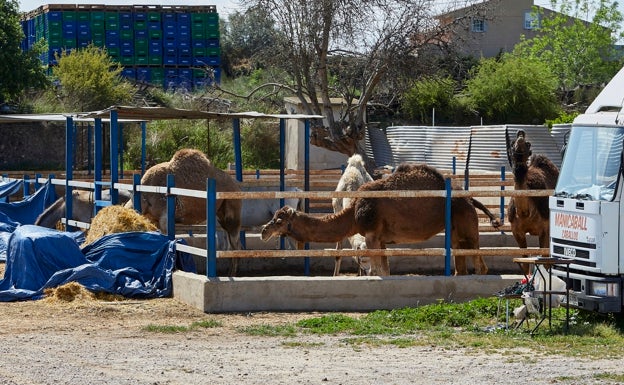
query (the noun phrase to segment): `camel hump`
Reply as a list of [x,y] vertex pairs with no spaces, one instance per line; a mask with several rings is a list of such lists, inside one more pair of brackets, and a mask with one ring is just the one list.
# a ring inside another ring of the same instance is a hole
[[202,164],[202,163],[211,165],[211,162],[204,153],[198,150],[189,148],[185,148],[177,151],[170,160],[170,164],[174,167],[181,164],[192,164],[190,163]]
[[545,188],[555,188],[556,183],[559,175],[559,169],[547,156],[540,154],[532,156],[529,167],[532,167],[540,169],[544,175],[545,179]]

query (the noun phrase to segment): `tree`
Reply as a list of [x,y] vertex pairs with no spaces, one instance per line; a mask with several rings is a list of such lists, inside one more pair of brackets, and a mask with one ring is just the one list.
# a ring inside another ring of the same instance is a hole
[[244,12],[236,11],[228,16],[227,22],[222,21],[221,26],[222,33],[221,37],[222,57],[222,66],[226,74],[230,76],[248,75],[255,69],[264,67],[264,63],[261,56],[262,51],[273,45],[273,38],[275,34],[274,23],[265,10],[259,7],[251,7]]
[[557,79],[548,66],[534,58],[523,58],[508,54],[499,59],[482,59],[480,65],[474,69],[472,78],[467,80],[464,98],[464,102],[472,109],[476,111],[490,123],[525,123],[542,124],[547,119],[553,119],[559,114],[558,108],[559,104],[556,95]]
[[73,50],[69,53],[64,51],[58,58],[58,66],[54,67],[53,73],[60,83],[58,95],[65,105],[65,109],[69,108],[75,111],[89,111],[107,108],[112,105],[129,102],[132,96],[132,86],[121,78],[122,67],[111,59],[105,50],[92,45],[82,49]]
[[[534,9],[540,23],[537,36],[523,41],[515,47],[513,54],[535,58],[551,68],[558,80],[558,88],[567,103],[570,92],[580,86],[600,85],[610,80],[622,65],[621,55],[615,50],[615,44],[623,37],[622,28],[623,18],[617,7],[617,2],[602,0],[597,1],[583,0],[551,0],[553,9],[558,9],[559,13],[544,14],[539,8]],[[583,21],[583,17],[589,14],[594,14],[590,22]]]
[[423,124],[428,124],[432,123],[432,111],[435,109],[436,122],[452,122],[457,108],[457,104],[455,96],[456,84],[454,80],[449,77],[443,77],[436,76],[432,77],[427,77],[415,82],[413,86],[403,97],[402,109],[410,118],[419,120]]
[[0,75],[0,102],[17,99],[27,88],[42,88],[46,86],[47,80],[38,56],[43,52],[43,44],[37,44],[29,51],[23,52],[20,45],[24,38],[19,19],[18,4],[16,0],[0,0]]
[[[433,0],[322,0],[318,1],[296,0],[246,0],[246,6],[261,9],[274,21],[275,34],[271,37],[273,44],[263,51],[263,59],[285,72],[289,80],[280,86],[296,95],[304,107],[304,113],[322,115],[328,120],[326,126],[320,121],[314,121],[311,139],[312,144],[349,155],[356,153],[365,154],[360,142],[365,133],[365,119],[368,105],[377,103],[376,97],[381,94],[386,102],[396,100],[402,92],[391,79],[402,79],[397,74],[399,70],[415,71],[417,62],[430,58],[425,48],[442,41],[445,31],[435,19],[433,14],[442,12],[440,3]],[[344,107],[341,115],[335,119],[332,107],[332,98],[342,97]],[[464,15],[469,18],[482,7],[492,6],[492,2],[473,6]]]

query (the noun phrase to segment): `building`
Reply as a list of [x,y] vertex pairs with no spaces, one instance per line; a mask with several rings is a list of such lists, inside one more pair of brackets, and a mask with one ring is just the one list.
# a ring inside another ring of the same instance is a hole
[[28,50],[38,41],[44,38],[49,48],[41,57],[42,63],[50,68],[57,64],[56,57],[60,52],[93,45],[105,48],[110,56],[124,67],[122,75],[130,80],[149,83],[169,89],[183,88],[188,89],[204,86],[214,81],[220,82],[220,48],[219,15],[215,6],[141,5],[103,5],[56,4],[42,6],[23,15],[21,23],[25,36],[22,46],[22,50]]
[[[480,11],[474,16],[467,18],[466,22],[452,28],[452,32],[444,39],[457,43],[456,46],[461,46],[463,51],[467,54],[478,57],[493,57],[503,52],[511,52],[523,35],[527,38],[533,38],[536,34],[536,28],[541,24],[533,10],[534,0],[489,0],[480,6]],[[437,18],[442,27],[447,26],[452,22],[461,18],[468,13],[471,7],[464,7],[444,14],[438,15]],[[546,8],[538,7],[546,17],[554,12]]]

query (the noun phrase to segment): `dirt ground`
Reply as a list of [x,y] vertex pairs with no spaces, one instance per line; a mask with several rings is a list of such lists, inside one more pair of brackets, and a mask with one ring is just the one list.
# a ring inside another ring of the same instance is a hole
[[[470,349],[450,350],[435,346],[419,346],[404,348],[388,345],[376,346],[347,344],[345,335],[319,336],[300,334],[294,337],[251,336],[240,331],[238,327],[285,324],[320,315],[313,313],[208,314],[173,299],[107,301],[88,298],[78,298],[70,302],[54,297],[53,299],[0,304],[0,384],[12,385],[41,384],[140,384],[153,385],[176,384],[433,384],[504,384],[526,382],[533,384],[605,384],[614,383],[594,375],[623,374],[622,361],[588,361],[556,356],[542,357],[539,353],[523,351],[486,351]],[[220,326],[173,333],[147,331],[145,326],[190,326],[194,321],[217,320]],[[3,276],[4,264],[0,264],[0,276]]]

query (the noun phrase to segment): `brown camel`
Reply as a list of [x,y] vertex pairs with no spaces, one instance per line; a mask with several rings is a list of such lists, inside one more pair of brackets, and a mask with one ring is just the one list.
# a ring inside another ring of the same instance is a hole
[[[275,236],[289,236],[300,242],[338,242],[345,238],[358,233],[364,236],[368,249],[384,249],[388,243],[413,243],[427,240],[445,228],[445,198],[354,198],[354,202],[338,213],[315,217],[295,210],[286,206],[277,211],[272,219],[262,229],[261,238],[266,241]],[[402,164],[390,177],[363,184],[358,191],[429,190],[445,190],[444,177],[435,169],[426,165],[414,165]],[[473,198],[453,198],[451,205],[452,219],[451,240],[452,248],[479,249],[478,219],[474,204],[486,208]],[[371,275],[390,275],[387,256],[381,257],[371,257]],[[455,256],[455,275],[467,275],[465,257]],[[480,255],[473,258],[476,274],[487,274],[487,268]],[[491,215],[493,226],[500,225]]]
[[[356,191],[365,183],[373,181],[373,179],[366,170],[364,162],[360,154],[355,154],[348,159],[347,165],[339,181],[335,191]],[[353,250],[359,250],[366,249],[366,243],[364,237],[358,233],[348,237],[349,244]],[[358,266],[358,275],[370,275],[370,263],[368,257],[354,257]],[[345,207],[349,206],[352,202],[352,198],[332,198],[332,204],[334,213],[338,213]],[[342,257],[335,257],[334,276],[339,275]],[[336,249],[342,249],[342,240],[336,244]]]
[[[559,175],[559,171],[556,165],[545,156],[540,154],[532,155],[531,144],[526,138],[526,133],[522,130],[518,130],[516,139],[512,144],[507,133],[507,143],[508,155],[514,176],[514,190],[541,189],[554,189]],[[509,202],[508,209],[508,217],[511,224],[512,233],[520,248],[527,248],[526,233],[538,236],[540,248],[549,248],[549,216],[548,197],[512,197]],[[524,271],[528,273],[529,266],[523,266]]]
[[[146,171],[141,180],[141,185],[166,186],[166,179],[168,174],[173,174],[176,188],[180,188],[206,191],[206,179],[211,178],[216,179],[216,189],[220,192],[237,192],[241,190],[237,182],[227,173],[213,166],[209,159],[200,151],[193,149],[182,149],[177,151],[169,162],[164,162],[153,166]],[[231,200],[216,200],[216,216],[221,227],[227,232],[229,244],[232,249],[240,250],[242,248],[240,240],[241,216],[242,201],[238,199]],[[183,196],[176,198],[175,222],[183,224],[200,224],[206,222],[206,199]],[[166,200],[162,194],[142,192],[141,197],[141,213],[155,223],[163,233],[167,231],[167,213]],[[233,258],[230,273],[234,277],[237,269],[237,259]],[[133,200],[131,199],[126,203],[126,207],[132,207]]]

